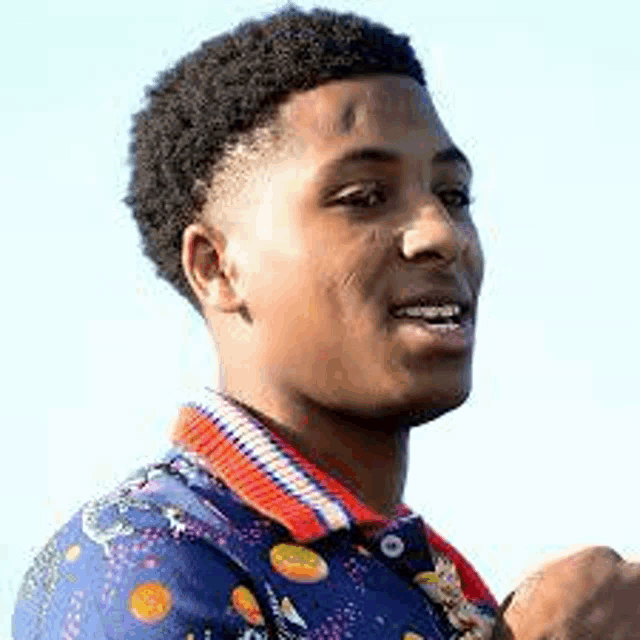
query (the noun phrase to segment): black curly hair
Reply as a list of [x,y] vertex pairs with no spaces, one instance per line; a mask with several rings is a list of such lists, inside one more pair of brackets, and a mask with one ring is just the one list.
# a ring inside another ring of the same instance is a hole
[[276,137],[278,108],[292,92],[312,89],[325,82],[356,76],[385,73],[407,75],[426,87],[423,71],[407,36],[395,34],[386,27],[350,13],[343,14],[317,8],[307,14],[290,4],[267,18],[243,22],[233,31],[204,42],[199,49],[183,58],[172,68],[160,74],[154,85],[146,89],[147,105],[133,117],[130,163],[133,168],[125,203],[131,207],[141,235],[144,254],[155,263],[157,276],[166,280],[202,314],[202,309],[183,272],[181,258],[183,230],[198,217],[212,192],[212,186],[222,173],[224,182],[234,171],[221,171],[232,150],[243,142],[255,148],[266,143],[256,135],[261,131],[271,131]]

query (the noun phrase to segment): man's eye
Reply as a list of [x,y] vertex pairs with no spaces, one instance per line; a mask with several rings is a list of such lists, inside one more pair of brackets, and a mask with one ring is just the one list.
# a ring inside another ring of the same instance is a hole
[[463,208],[471,204],[471,200],[467,193],[463,191],[455,189],[453,190],[446,190],[440,191],[436,194],[447,208],[452,208],[456,209]]
[[387,191],[382,183],[374,182],[348,186],[338,193],[338,197],[333,199],[333,203],[348,206],[360,208],[369,208],[382,205],[387,199]]

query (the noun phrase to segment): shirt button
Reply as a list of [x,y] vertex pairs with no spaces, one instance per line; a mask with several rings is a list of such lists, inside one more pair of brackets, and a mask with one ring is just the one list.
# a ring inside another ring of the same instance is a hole
[[403,552],[405,547],[403,541],[397,536],[392,534],[388,534],[381,540],[380,547],[383,554],[390,558],[398,558]]

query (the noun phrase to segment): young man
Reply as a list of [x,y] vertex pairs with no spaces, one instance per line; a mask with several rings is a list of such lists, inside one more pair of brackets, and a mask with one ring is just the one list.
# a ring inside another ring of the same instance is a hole
[[460,406],[470,393],[475,321],[484,260],[470,212],[471,167],[437,116],[409,40],[356,16],[291,8],[206,43],[157,80],[145,109],[136,116],[132,149],[133,173],[128,200],[156,270],[197,308],[217,344],[223,385],[185,403],[172,430],[173,447],[162,460],[137,472],[108,495],[90,502],[48,542],[25,577],[14,613],[15,640],[42,638],[143,639],[354,639],[489,638],[498,607],[487,587],[462,556],[402,502],[410,430]]

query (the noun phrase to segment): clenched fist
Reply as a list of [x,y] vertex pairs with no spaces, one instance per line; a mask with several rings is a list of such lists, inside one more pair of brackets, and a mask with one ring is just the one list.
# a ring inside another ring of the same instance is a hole
[[526,579],[503,605],[503,624],[498,625],[493,636],[494,640],[640,640],[640,563],[625,562],[615,551],[607,547],[591,547],[546,565]]

